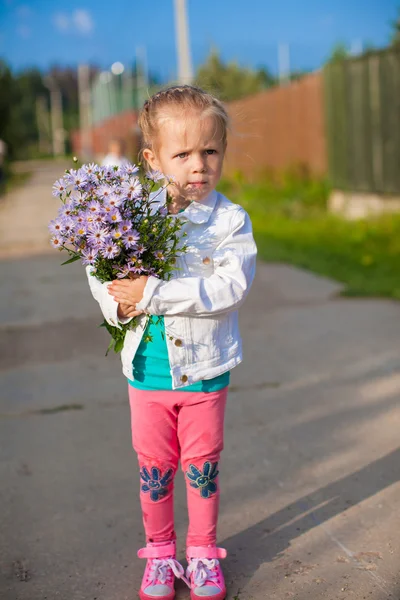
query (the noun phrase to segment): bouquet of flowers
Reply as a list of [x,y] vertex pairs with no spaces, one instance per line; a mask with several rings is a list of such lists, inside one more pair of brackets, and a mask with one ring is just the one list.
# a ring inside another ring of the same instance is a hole
[[[130,164],[120,167],[104,167],[93,164],[87,164],[76,170],[70,168],[53,186],[53,195],[61,200],[58,217],[50,222],[51,243],[54,248],[68,253],[69,257],[62,265],[81,260],[84,265],[91,265],[91,272],[102,283],[118,278],[125,278],[143,275],[153,275],[167,280],[174,269],[177,254],[186,250],[179,233],[183,221],[169,215],[167,206],[160,206],[158,194],[150,195],[163,179],[166,187],[172,181],[156,171],[140,176],[137,165]],[[107,352],[113,347],[116,353],[122,349],[126,331],[135,325],[135,318],[119,329],[104,321],[102,326],[106,327],[112,337]]]

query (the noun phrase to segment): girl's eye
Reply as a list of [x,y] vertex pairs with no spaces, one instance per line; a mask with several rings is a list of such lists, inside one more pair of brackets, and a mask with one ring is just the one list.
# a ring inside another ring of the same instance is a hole
[[211,155],[216,153],[216,150],[212,149],[208,149],[205,151],[207,155]]
[[187,155],[187,153],[185,152],[178,154],[177,157],[182,159],[186,157]]

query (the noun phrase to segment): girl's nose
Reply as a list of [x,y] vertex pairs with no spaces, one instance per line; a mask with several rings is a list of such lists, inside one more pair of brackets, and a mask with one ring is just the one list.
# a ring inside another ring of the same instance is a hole
[[198,157],[194,156],[193,159],[192,167],[194,172],[203,172],[207,169],[204,168],[206,167],[204,158],[199,156]]

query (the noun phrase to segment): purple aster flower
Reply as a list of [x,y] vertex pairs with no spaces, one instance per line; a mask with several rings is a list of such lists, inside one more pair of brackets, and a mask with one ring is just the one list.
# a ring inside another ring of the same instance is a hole
[[105,243],[102,244],[101,249],[101,254],[106,258],[115,258],[119,253],[120,255],[121,250],[112,240],[108,239]]
[[74,208],[68,201],[67,203],[66,203],[59,208],[58,213],[60,217],[64,218],[69,217],[74,209]]
[[109,205],[105,204],[104,204],[102,208],[102,212],[103,216],[107,216],[107,214],[111,212],[113,209],[113,207]]
[[111,180],[114,178],[115,172],[113,166],[106,165],[101,167],[102,177],[106,179],[107,180]]
[[[90,241],[89,239],[87,240],[89,248],[94,248],[98,250],[99,251],[102,247],[104,243],[103,240],[99,239],[94,240],[96,241]],[[107,237],[106,239],[108,239]]]
[[118,229],[122,231],[122,233],[126,233],[132,230],[132,224],[131,220],[124,220],[119,224]]
[[116,224],[122,221],[122,218],[120,213],[118,209],[117,208],[113,208],[107,215],[107,222],[111,223]]
[[55,197],[60,197],[63,193],[67,191],[67,183],[63,180],[65,179],[61,178],[54,183],[53,188],[52,195]]
[[130,272],[130,269],[128,265],[125,265],[119,269],[119,273],[117,274],[117,278],[121,279],[128,276]]
[[119,228],[115,230],[114,230],[112,234],[112,237],[116,240],[121,239],[123,235],[123,234]]
[[72,203],[75,207],[78,205],[84,204],[88,198],[88,194],[85,192],[81,190],[76,190],[71,194],[70,199],[71,205]]
[[72,245],[76,245],[77,241],[77,236],[73,233],[66,238],[66,240],[67,242]]
[[100,213],[92,215],[93,217],[93,223],[96,224],[105,224],[107,220],[106,218],[106,214],[102,213],[104,212],[102,210]]
[[81,237],[87,234],[87,227],[85,223],[77,223],[76,226],[75,231],[76,235]]
[[137,270],[142,270],[143,266],[143,262],[142,259],[138,258],[135,256],[131,256],[131,258],[128,263],[128,265],[132,271],[133,270],[136,269],[135,272],[137,272]]
[[97,216],[90,213],[86,213],[85,216],[85,221],[84,221],[88,229],[88,230],[92,230],[96,223],[95,222],[95,217]]
[[99,166],[94,163],[89,163],[91,164],[87,164],[83,165],[82,169],[87,175],[90,181],[91,180],[95,180],[95,176],[99,170]]
[[91,244],[96,245],[98,242],[103,243],[106,241],[109,236],[109,232],[108,228],[104,228],[96,224],[90,228],[90,231],[88,235],[88,240]]
[[94,262],[98,254],[98,249],[94,248],[89,248],[82,251],[82,256],[83,258],[82,263],[85,265],[92,265]]
[[160,215],[165,217],[166,216],[168,215],[168,208],[164,206],[158,209],[160,210],[158,211]]
[[63,222],[64,228],[64,235],[69,235],[73,232],[75,227],[75,223],[73,219],[68,217],[66,218],[65,218]]
[[68,178],[69,183],[75,187],[75,189],[78,189],[86,187],[85,186],[88,182],[87,174],[81,169],[77,171],[71,170],[69,175]]
[[118,195],[119,194],[115,191],[106,198],[104,203],[105,205],[110,206],[114,208],[119,207],[122,203],[122,198]]
[[146,251],[146,247],[142,244],[139,244],[136,249],[136,253],[139,255],[145,252]]
[[173,184],[177,183],[177,181],[176,177],[171,175],[172,176],[165,176],[165,179],[168,184]]
[[165,177],[163,173],[158,170],[151,170],[146,173],[146,177],[151,180],[155,182],[158,182],[164,179]]
[[62,234],[64,230],[64,226],[63,222],[61,218],[58,218],[51,221],[50,222],[48,226],[50,232],[56,236]]
[[122,166],[121,166],[120,170],[122,174],[127,175],[133,175],[137,173],[138,173],[139,169],[135,164],[131,164],[129,163]]
[[100,185],[97,191],[97,194],[100,198],[104,200],[110,197],[113,193],[113,189],[110,185],[106,184]]
[[50,242],[53,247],[53,248],[57,248],[61,249],[63,244],[63,241],[61,237],[56,235],[51,238]]
[[86,209],[92,213],[99,213],[101,209],[101,207],[100,203],[96,200],[93,200],[89,202]]
[[130,248],[135,247],[140,238],[140,236],[138,232],[134,230],[133,230],[123,235],[123,243],[126,248]]
[[122,184],[122,189],[124,193],[127,197],[131,199],[135,199],[139,197],[141,195],[142,191],[142,186],[138,178],[133,178],[135,179],[132,179],[128,182]]
[[66,173],[64,177],[65,181],[68,185],[73,185],[74,183],[75,177],[77,173],[77,171],[73,169],[69,169]]
[[139,274],[143,272],[143,269],[141,265],[132,265],[129,267],[129,271],[132,273]]
[[164,254],[160,251],[156,251],[155,253],[154,251],[154,256],[155,256],[157,260],[164,261],[165,259],[165,258]]

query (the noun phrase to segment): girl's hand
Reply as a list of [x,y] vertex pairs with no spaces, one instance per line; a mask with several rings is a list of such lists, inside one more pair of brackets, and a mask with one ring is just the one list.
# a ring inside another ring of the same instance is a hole
[[117,314],[120,319],[132,318],[138,316],[144,312],[145,311],[140,311],[136,310],[136,307],[132,305],[120,303],[121,304],[118,304]]
[[140,302],[143,297],[144,290],[148,277],[146,276],[141,276],[134,279],[114,280],[108,287],[109,294],[113,296],[114,300],[120,304],[127,305],[131,307],[136,307],[136,304]]

